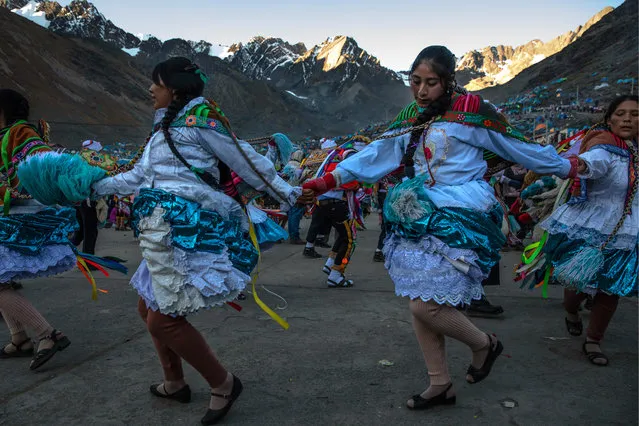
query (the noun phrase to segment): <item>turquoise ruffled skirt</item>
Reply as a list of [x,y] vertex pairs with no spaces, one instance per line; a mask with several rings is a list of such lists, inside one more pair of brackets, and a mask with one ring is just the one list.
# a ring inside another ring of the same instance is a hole
[[14,214],[4,217],[0,217],[0,284],[15,280],[28,279],[54,275],[67,271],[75,267],[77,259],[73,246],[68,238],[69,234],[75,231],[78,227],[75,210],[68,208],[59,209],[45,208],[39,212],[26,214]]
[[224,219],[219,213],[201,208],[199,204],[158,189],[142,189],[134,201],[132,222],[135,234],[139,240],[144,260],[132,278],[131,284],[150,308],[171,315],[185,315],[202,309],[221,305],[236,298],[250,280],[250,275],[258,260],[258,254],[240,220]]
[[[633,249],[628,250],[616,249],[604,249],[604,266],[592,281],[579,285],[572,284],[563,286],[582,292],[593,294],[598,291],[621,296],[638,296],[639,270],[639,256],[636,244]],[[550,234],[544,248],[546,258],[555,268],[572,260],[575,255],[584,248],[593,246],[588,241],[581,239],[571,239],[563,233]]]

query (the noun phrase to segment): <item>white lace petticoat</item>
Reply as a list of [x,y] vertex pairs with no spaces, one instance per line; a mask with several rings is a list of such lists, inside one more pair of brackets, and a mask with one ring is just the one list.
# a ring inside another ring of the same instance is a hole
[[162,217],[164,210],[156,207],[152,215],[141,219],[139,223],[139,241],[144,259],[131,279],[131,285],[145,301],[148,307],[164,314],[182,316],[202,309],[221,305],[236,298],[250,280],[249,276],[234,268],[226,250],[218,254],[209,252],[187,251],[171,245],[171,227]]
[[[387,238],[384,245],[385,265],[395,286],[396,295],[426,301],[432,300],[439,304],[445,304],[456,306],[469,303],[482,297],[483,293],[482,282],[489,274],[482,272],[476,264],[478,257],[473,250],[452,248],[433,236],[427,235],[416,241],[412,241],[391,233]],[[462,260],[470,266],[468,273],[464,273],[458,269],[444,256],[454,260]]]

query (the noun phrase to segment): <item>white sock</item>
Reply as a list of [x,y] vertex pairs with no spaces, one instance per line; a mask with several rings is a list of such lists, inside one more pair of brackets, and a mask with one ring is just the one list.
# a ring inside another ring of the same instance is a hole
[[336,283],[339,283],[341,280],[343,276],[339,271],[333,269],[330,273],[328,279]]
[[308,248],[314,248],[314,243],[307,242],[305,247]]
[[331,268],[334,264],[334,258],[329,257],[326,262],[325,265],[326,267]]
[[377,249],[375,250],[376,254],[377,252],[381,252],[383,250],[379,249]]

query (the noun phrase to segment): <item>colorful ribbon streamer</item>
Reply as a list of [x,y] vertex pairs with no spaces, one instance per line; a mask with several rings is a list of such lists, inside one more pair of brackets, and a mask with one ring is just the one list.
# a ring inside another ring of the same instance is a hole
[[[540,241],[531,244],[527,246],[522,254],[522,262],[527,265],[531,264],[538,256],[541,252],[547,240],[548,236],[548,232],[544,231]],[[529,252],[533,252],[529,256],[527,255]]]
[[78,267],[83,274],[88,280],[92,287],[92,300],[97,300],[97,285],[95,279],[91,273],[85,261],[81,256],[77,256],[77,261]]
[[256,272],[252,275],[252,291],[253,297],[258,306],[266,313],[283,328],[286,330],[290,327],[288,323],[270,308],[258,297],[255,285],[259,274],[259,265],[261,257],[261,253],[259,247],[259,245],[253,224],[249,216],[249,234],[254,245],[258,252],[258,264]]

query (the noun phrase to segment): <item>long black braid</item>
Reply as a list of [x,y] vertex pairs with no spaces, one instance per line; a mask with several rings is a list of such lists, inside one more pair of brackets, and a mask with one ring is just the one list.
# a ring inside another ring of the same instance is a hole
[[199,74],[199,68],[188,59],[179,57],[172,58],[158,65],[153,72],[153,79],[156,84],[163,83],[168,87],[173,90],[174,98],[169,105],[165,114],[161,122],[161,128],[166,142],[175,157],[206,183],[215,189],[219,189],[219,181],[210,172],[198,168],[190,164],[180,153],[176,147],[170,133],[170,127],[173,122],[181,110],[193,99],[201,95],[204,88],[204,81]]
[[174,99],[170,104],[161,122],[161,129],[164,135],[166,141],[170,149],[177,159],[198,176],[206,183],[210,186],[216,189],[219,189],[219,181],[209,172],[191,165],[180,153],[177,149],[174,142],[171,137],[169,129],[171,124],[181,110],[188,104],[187,100]]
[[[443,95],[428,105],[425,110],[420,113],[414,125],[416,127],[426,124],[434,118],[446,112],[449,108],[451,104],[453,94],[456,90],[460,92],[464,89],[458,89],[454,78],[455,66],[455,57],[448,49],[442,46],[429,46],[421,51],[411,66],[411,74],[422,63],[428,64],[439,77],[442,81],[445,91]],[[402,160],[406,177],[411,178],[415,178],[414,156],[422,135],[428,132],[430,124],[425,129],[420,128],[412,131],[409,142]]]

